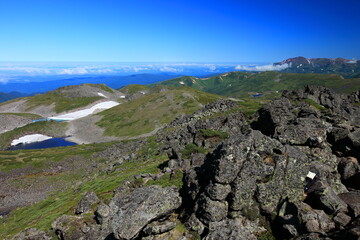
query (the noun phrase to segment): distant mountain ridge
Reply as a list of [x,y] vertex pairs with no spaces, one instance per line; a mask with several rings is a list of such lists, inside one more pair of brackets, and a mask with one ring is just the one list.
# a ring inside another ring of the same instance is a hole
[[21,93],[19,92],[14,91],[12,92],[7,93],[1,92],[0,93],[0,103],[3,102],[11,100],[16,98],[30,96],[30,94]]
[[350,59],[338,58],[333,59],[331,58],[307,58],[299,56],[301,57],[290,58],[278,63],[274,63],[275,66],[283,65],[287,63],[289,67],[283,70],[283,72],[296,73],[334,73],[339,74],[345,77],[349,78],[357,76],[360,74],[360,61],[355,59],[349,60]]
[[347,79],[337,74],[319,74],[309,73],[305,74],[277,72],[273,71],[253,73],[249,72],[241,72],[235,71],[208,78],[199,78],[191,76],[180,77],[153,84],[151,86],[159,85],[172,86],[188,86],[207,92],[229,97],[248,97],[257,93],[277,93],[283,90],[301,89],[306,85],[326,86],[340,92],[350,93],[359,89],[360,87],[360,79],[356,78]]

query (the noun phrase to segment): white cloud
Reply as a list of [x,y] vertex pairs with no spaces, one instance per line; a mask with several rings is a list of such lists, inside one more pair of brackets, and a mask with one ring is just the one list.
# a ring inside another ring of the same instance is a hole
[[356,64],[357,63],[357,59],[353,59],[349,61],[346,63]]
[[281,65],[270,65],[252,66],[248,66],[238,65],[234,68],[237,70],[252,71],[280,71],[285,69],[289,67],[289,65],[287,64],[283,64]]
[[160,71],[165,72],[181,72],[182,70],[183,69],[176,68],[174,67],[164,66],[160,68]]
[[10,80],[8,78],[0,77],[0,83],[5,84]]
[[76,67],[78,68],[74,68],[62,69],[59,73],[59,74],[70,75],[78,75],[87,74],[89,73],[86,67]]

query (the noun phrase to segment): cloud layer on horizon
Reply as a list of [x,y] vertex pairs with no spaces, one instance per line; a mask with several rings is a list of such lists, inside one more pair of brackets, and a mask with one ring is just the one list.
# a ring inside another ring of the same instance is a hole
[[276,65],[272,65],[273,64],[269,65],[249,66],[241,65],[237,65],[235,68],[235,70],[252,71],[280,71],[285,69],[289,67],[289,65],[288,64]]

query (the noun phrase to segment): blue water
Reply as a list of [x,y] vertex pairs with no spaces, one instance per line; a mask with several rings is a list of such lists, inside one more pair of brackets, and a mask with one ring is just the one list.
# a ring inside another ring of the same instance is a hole
[[264,95],[262,94],[257,94],[253,95],[253,97],[259,97]]
[[30,143],[26,144],[21,144],[14,146],[9,147],[7,150],[12,150],[31,149],[40,149],[57,147],[68,146],[77,145],[76,143],[67,141],[63,138],[53,138],[39,142]]
[[66,121],[68,120],[56,119],[49,119],[45,118],[43,119],[37,119],[31,122],[33,122],[33,123],[37,122],[46,121],[52,121],[61,122]]

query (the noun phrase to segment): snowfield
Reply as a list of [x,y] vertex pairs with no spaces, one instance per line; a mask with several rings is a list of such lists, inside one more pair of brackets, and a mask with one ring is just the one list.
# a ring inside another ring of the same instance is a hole
[[39,134],[30,134],[32,135],[27,135],[19,138],[12,141],[11,146],[14,146],[19,144],[23,144],[37,142],[43,141],[49,139],[53,138],[45,135]]
[[47,119],[58,120],[64,120],[69,121],[81,118],[93,114],[95,111],[100,110],[105,110],[111,108],[120,104],[120,103],[113,101],[108,101],[100,103],[99,103],[87,109],[77,111],[70,113],[65,114],[56,116],[54,117],[50,117]]

